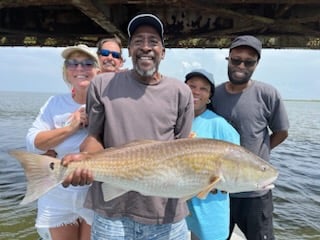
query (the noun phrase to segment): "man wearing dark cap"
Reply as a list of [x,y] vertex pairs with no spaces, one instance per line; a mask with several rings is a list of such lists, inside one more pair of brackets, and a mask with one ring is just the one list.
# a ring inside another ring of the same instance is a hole
[[[87,109],[89,123],[88,128],[89,135],[82,145],[82,151],[89,152],[94,152],[110,147],[116,147],[137,140],[145,139],[164,140],[171,140],[189,137],[194,113],[192,94],[188,86],[181,81],[163,75],[158,71],[160,62],[165,57],[165,49],[163,43],[163,24],[157,17],[151,14],[140,14],[130,21],[128,27],[129,43],[128,47],[129,55],[132,59],[133,66],[132,70],[113,73],[106,73],[98,75],[92,82],[88,90]],[[188,232],[185,218],[188,214],[188,209],[184,200],[145,196],[133,191],[127,192],[109,201],[103,201],[105,191],[115,193],[120,191],[109,186],[105,187],[99,182],[94,182],[88,194],[85,205],[96,212],[92,226],[92,240],[123,239],[129,239],[186,240]],[[92,182],[93,178],[90,172],[84,169],[80,169],[65,180],[64,185],[72,184],[79,185]],[[67,166],[68,162],[85,158],[85,154],[70,155],[64,159],[63,164]]]
[[[281,143],[287,138],[288,134],[289,123],[284,104],[278,91],[273,87],[265,83],[250,79],[253,73],[260,60],[262,45],[259,39],[246,35],[235,38],[231,44],[228,58],[228,73],[229,81],[219,85],[213,98],[213,106],[215,111],[229,121],[235,128],[239,132],[241,145],[262,158],[268,162],[270,158],[270,151]],[[274,239],[272,213],[273,213],[272,190],[265,190],[265,191],[230,194],[230,236],[236,223],[248,240],[265,240]]]

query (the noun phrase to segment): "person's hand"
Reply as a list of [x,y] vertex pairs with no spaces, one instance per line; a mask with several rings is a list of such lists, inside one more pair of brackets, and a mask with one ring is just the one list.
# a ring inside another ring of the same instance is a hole
[[[66,177],[62,183],[63,187],[68,187],[70,184],[74,186],[78,186],[89,185],[93,182],[93,175],[91,170],[84,168],[77,168],[76,170],[71,173]],[[75,161],[80,161],[86,159],[88,154],[89,153],[84,153],[72,154],[67,155],[61,160],[61,165],[67,168],[69,164]]]
[[88,123],[88,117],[87,115],[84,107],[83,107],[79,109],[80,117],[80,127],[87,127]]
[[86,127],[88,124],[88,118],[84,107],[82,107],[80,108],[74,112],[72,114],[70,117],[68,122],[69,122],[68,126],[72,128],[75,131],[79,130],[78,129]]

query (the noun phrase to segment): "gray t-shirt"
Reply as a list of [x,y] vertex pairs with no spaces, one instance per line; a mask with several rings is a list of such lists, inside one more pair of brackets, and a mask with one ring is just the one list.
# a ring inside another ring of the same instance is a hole
[[[251,85],[241,93],[232,94],[227,92],[226,89],[225,82],[217,87],[213,99],[213,106],[216,113],[224,117],[240,134],[240,144],[252,152],[256,154],[265,160],[269,162],[270,154],[270,136],[269,129],[273,132],[284,130],[288,130],[289,124],[287,113],[283,102],[277,90],[270,85],[257,81],[252,81]],[[267,191],[262,191],[258,192],[251,192],[232,194],[229,196],[234,197],[252,197],[264,195]]]
[[[118,146],[128,143],[134,140],[150,139],[159,140],[169,140],[188,137],[190,132],[193,118],[194,110],[192,94],[188,86],[181,81],[164,76],[158,84],[154,85],[150,85],[144,84],[137,80],[133,71],[124,71],[126,72],[100,74],[92,80],[88,92],[87,105],[87,109],[89,120],[89,135],[102,137],[104,148]],[[94,182],[89,194],[85,205],[93,209],[100,214],[109,217],[129,217],[136,221],[147,224],[159,224],[177,222],[184,218],[188,213],[187,207],[185,202],[179,200],[145,196],[133,191],[125,194],[111,201],[104,202],[101,189],[101,183]]]

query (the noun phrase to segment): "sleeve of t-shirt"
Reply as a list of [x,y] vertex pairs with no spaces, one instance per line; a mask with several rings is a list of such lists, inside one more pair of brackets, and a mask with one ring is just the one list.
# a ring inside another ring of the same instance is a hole
[[103,102],[102,104],[101,100],[101,91],[97,82],[92,81],[88,89],[87,98],[86,111],[88,115],[88,134],[94,137],[98,137],[102,139],[104,127],[105,114]]
[[276,132],[274,131],[288,130],[289,126],[289,122],[287,113],[285,107],[284,103],[281,98],[280,93],[279,95],[278,91],[274,90],[273,96],[273,100],[272,102],[273,106],[271,106],[272,110],[271,109],[271,114],[268,120],[270,122],[268,123],[271,130],[271,131]]
[[186,88],[186,91],[184,95],[182,94],[180,98],[179,112],[175,128],[175,137],[176,139],[181,138],[188,138],[191,131],[192,123],[194,116],[194,110],[193,99],[191,91],[189,88]]
[[54,128],[52,119],[50,116],[49,106],[53,97],[50,97],[45,104],[41,107],[40,111],[32,125],[28,130],[26,137],[26,147],[27,151],[28,151],[40,154],[46,152],[35,147],[35,139],[37,135],[39,132],[49,130]]

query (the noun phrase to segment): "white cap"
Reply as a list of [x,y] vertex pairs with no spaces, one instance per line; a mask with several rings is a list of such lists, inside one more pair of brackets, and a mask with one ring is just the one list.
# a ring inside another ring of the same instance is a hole
[[90,56],[91,57],[98,63],[99,61],[96,53],[90,49],[87,45],[83,44],[78,44],[80,45],[72,46],[68,47],[63,50],[61,54],[64,59],[66,59],[74,52],[79,51],[84,53]]
[[[87,45],[83,44],[79,44],[79,45],[67,47],[63,50],[61,54],[64,59],[66,59],[74,52],[82,52],[86,54],[92,58],[97,64],[97,67],[99,67],[99,61],[96,53],[90,49]],[[65,64],[63,64],[63,69],[62,76],[63,74],[63,79],[67,85],[71,90],[72,86],[68,80],[67,81],[66,68]]]

